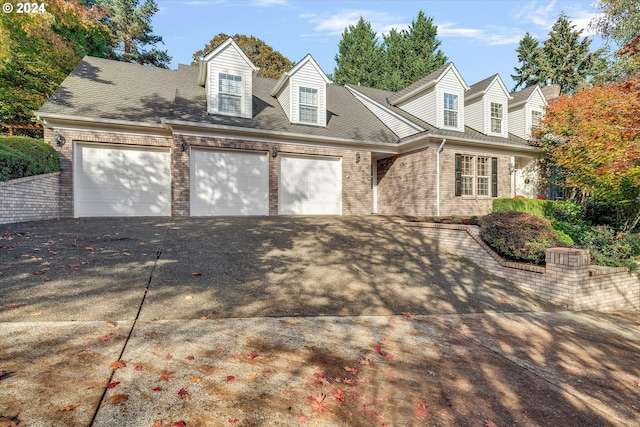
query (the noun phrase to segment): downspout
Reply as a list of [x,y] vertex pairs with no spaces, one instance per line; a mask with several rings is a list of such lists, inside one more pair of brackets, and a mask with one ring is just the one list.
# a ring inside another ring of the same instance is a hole
[[436,153],[436,164],[437,162],[436,169],[436,216],[440,216],[440,153],[443,149],[446,142],[446,138],[443,139]]

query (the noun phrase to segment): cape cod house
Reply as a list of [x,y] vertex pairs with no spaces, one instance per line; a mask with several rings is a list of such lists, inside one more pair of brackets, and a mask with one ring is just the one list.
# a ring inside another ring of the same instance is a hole
[[370,213],[420,215],[481,215],[490,211],[493,197],[536,196],[535,159],[539,150],[530,143],[531,130],[540,118],[546,101],[538,86],[510,94],[497,74],[469,87],[451,62],[397,93],[351,85],[333,85],[309,54],[278,80],[257,77],[257,69],[231,38],[192,66],[181,65],[173,71],[89,57],[85,57],[36,114],[45,126],[45,137],[58,151],[62,165],[60,199],[61,217],[132,216],[292,215],[303,214],[362,215]]

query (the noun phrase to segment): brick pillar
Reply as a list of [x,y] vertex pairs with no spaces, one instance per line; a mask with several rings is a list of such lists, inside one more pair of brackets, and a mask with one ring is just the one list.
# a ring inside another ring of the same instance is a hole
[[547,277],[550,281],[549,285],[555,288],[558,299],[557,303],[571,309],[576,309],[579,304],[576,300],[576,296],[581,294],[583,288],[587,283],[589,276],[589,271],[590,255],[588,250],[569,248],[549,248],[546,252],[545,260],[546,262],[546,273]]

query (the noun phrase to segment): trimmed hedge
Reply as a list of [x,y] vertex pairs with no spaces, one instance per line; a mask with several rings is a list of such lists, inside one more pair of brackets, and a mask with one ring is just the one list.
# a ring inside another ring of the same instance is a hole
[[7,137],[0,137],[0,181],[6,181],[23,177],[55,172],[60,171],[60,165],[59,158],[54,148],[47,143],[41,140],[25,137],[9,136]]
[[500,254],[512,260],[540,264],[544,262],[546,249],[552,247],[565,246],[560,240],[557,233],[553,229],[549,220],[523,212],[507,211],[488,214],[480,220],[480,235],[485,242]]
[[493,200],[493,212],[515,211],[522,212],[552,220],[568,222],[574,222],[582,218],[582,206],[572,201],[560,201],[533,199],[517,198],[497,198]]

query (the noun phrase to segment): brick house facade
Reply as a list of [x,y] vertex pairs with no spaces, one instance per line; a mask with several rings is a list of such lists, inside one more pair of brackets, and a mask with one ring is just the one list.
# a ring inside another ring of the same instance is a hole
[[526,117],[545,106],[536,89],[509,95],[497,75],[468,87],[451,62],[403,90],[395,93],[368,88],[332,85],[309,54],[278,81],[258,77],[255,68],[231,38],[202,59],[199,66],[181,66],[175,71],[86,57],[36,114],[45,126],[45,139],[59,151],[62,169],[59,179],[60,217],[151,215],[221,215],[338,214],[481,215],[490,211],[493,198],[517,195],[518,171],[533,166],[539,150],[529,143]]

